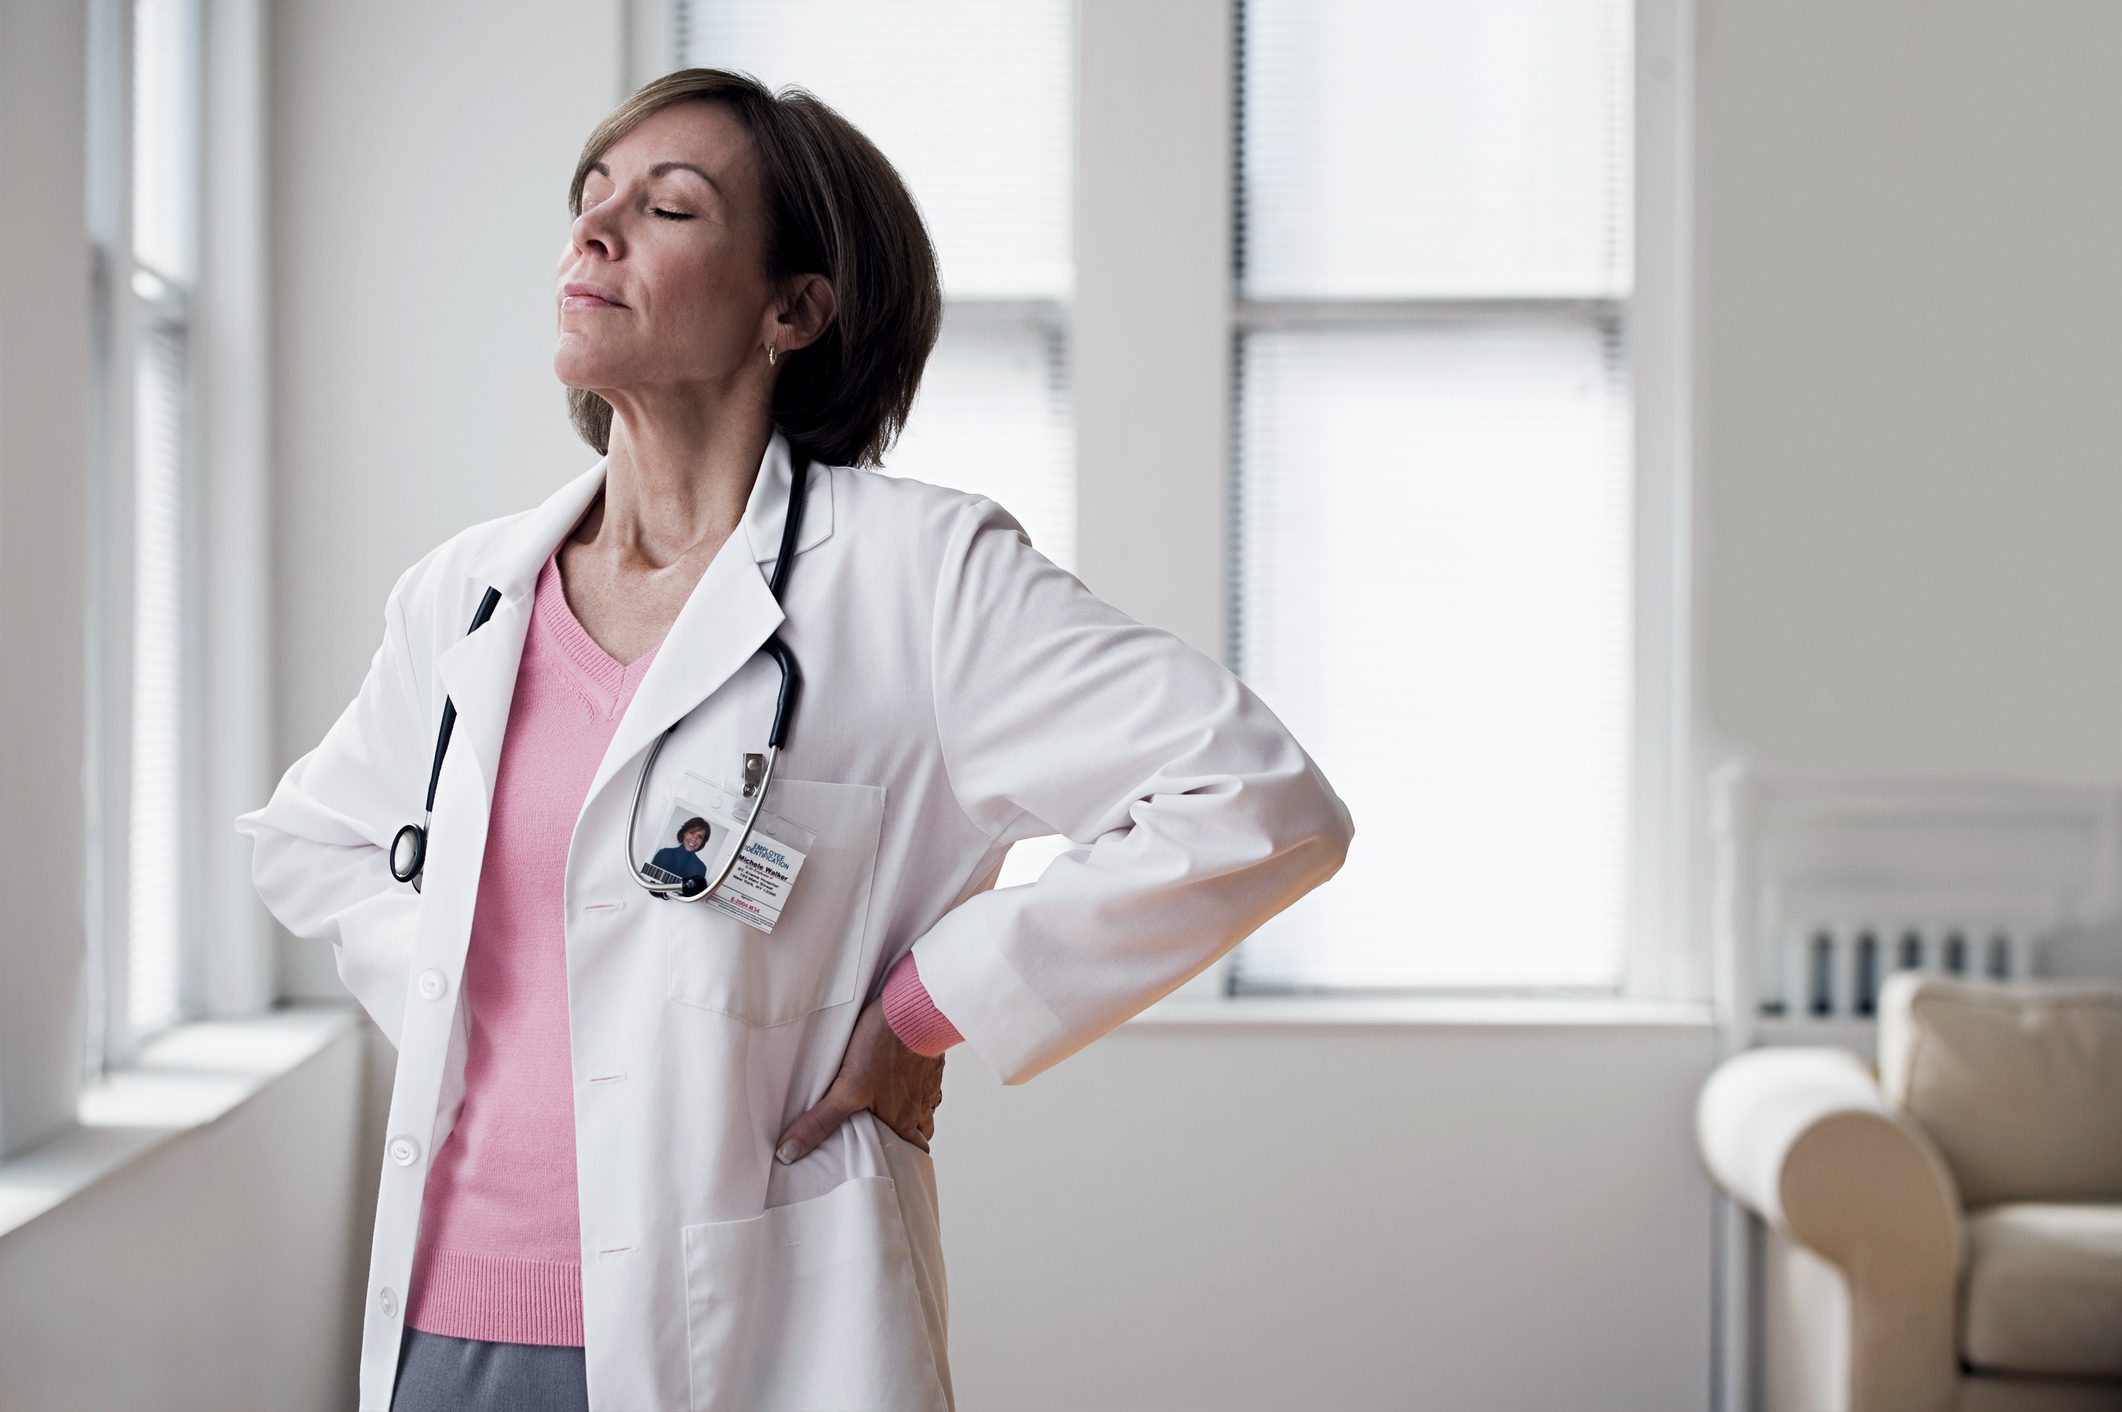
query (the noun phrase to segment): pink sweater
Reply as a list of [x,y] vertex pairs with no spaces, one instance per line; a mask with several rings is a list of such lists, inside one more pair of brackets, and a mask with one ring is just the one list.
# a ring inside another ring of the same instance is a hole
[[[566,605],[556,556],[541,569],[498,771],[463,983],[470,1021],[463,1106],[427,1177],[405,1315],[407,1327],[464,1338],[550,1345],[582,1346],[579,1221],[563,920],[563,881],[570,838],[592,777],[655,651],[628,665],[608,656]],[[902,1041],[923,1054],[938,1054],[962,1037],[931,1003],[908,953],[888,974],[882,997],[887,1021]]]

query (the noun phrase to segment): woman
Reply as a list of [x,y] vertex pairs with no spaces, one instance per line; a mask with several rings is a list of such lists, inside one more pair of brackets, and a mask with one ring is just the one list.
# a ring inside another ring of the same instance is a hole
[[[1353,831],[1346,807],[1258,698],[1210,658],[1106,605],[1039,553],[993,500],[873,470],[904,421],[940,323],[936,260],[913,202],[884,156],[834,112],[797,90],[775,97],[746,76],[694,68],[645,85],[592,133],[573,178],[571,234],[556,271],[557,373],[598,462],[536,507],[467,528],[405,571],[385,603],[385,636],[354,703],[238,829],[254,839],[254,879],[267,906],[297,935],[332,937],[342,977],[399,1049],[364,1313],[361,1408],[947,1408],[951,1401],[932,1136],[944,1050],[963,1039],[1005,1084],[1024,1082],[1167,994],[1340,866]],[[782,676],[761,645],[777,635],[801,666],[800,702],[758,818],[776,817],[772,856],[789,870],[771,931],[714,906],[651,898],[628,840],[736,797],[772,722]],[[421,819],[445,702],[457,716],[433,796],[420,889],[395,884],[385,854],[401,824]],[[992,890],[1010,844],[1057,831],[1077,842],[1030,887]]]
[[706,820],[693,815],[678,830],[679,843],[659,849],[651,861],[651,866],[670,878],[681,879],[688,877],[707,878],[707,867],[699,856],[709,837],[710,829]]

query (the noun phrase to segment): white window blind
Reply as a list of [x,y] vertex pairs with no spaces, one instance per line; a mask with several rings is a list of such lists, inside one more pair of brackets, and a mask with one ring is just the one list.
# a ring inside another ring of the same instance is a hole
[[1633,260],[1632,10],[1628,0],[1243,0],[1238,23],[1237,377],[1231,660],[1312,753],[1349,803],[1361,837],[1344,872],[1251,935],[1233,956],[1238,991],[1612,989],[1619,983],[1629,902],[1633,680],[1633,478],[1625,330]]
[[156,1032],[190,1015],[193,888],[185,848],[198,760],[186,743],[196,722],[193,523],[195,418],[192,327],[198,266],[202,71],[199,0],[102,0],[90,9],[90,192],[100,324],[96,341],[99,557],[98,724],[92,891],[98,899],[89,1064],[121,1062]]
[[887,459],[889,471],[988,495],[1015,514],[1042,553],[1072,567],[1075,541],[1073,423],[1067,374],[1066,315],[1073,288],[1074,29],[1071,0],[909,0],[884,6],[859,0],[679,0],[676,52],[682,65],[741,69],[771,88],[799,85],[842,114],[875,143],[906,180],[937,248],[946,297],[945,324],[905,430]]

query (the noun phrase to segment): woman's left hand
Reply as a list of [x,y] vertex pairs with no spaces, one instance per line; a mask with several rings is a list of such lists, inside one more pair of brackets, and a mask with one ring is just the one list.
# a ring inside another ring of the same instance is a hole
[[834,1081],[821,1100],[791,1123],[777,1146],[777,1157],[786,1164],[808,1153],[847,1117],[866,1107],[903,1139],[927,1152],[934,1129],[933,1111],[940,1103],[944,1056],[922,1056],[906,1046],[886,1022],[880,993],[862,1009]]

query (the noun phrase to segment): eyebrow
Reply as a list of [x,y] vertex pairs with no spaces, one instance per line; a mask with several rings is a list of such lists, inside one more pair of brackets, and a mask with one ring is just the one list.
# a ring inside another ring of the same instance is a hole
[[[693,163],[668,159],[649,168],[649,176],[653,178],[662,176],[673,170],[682,169],[695,173],[708,183],[718,196],[722,195],[722,188],[708,172]],[[603,174],[609,179],[612,175],[605,163],[600,160],[591,163],[587,170]]]

